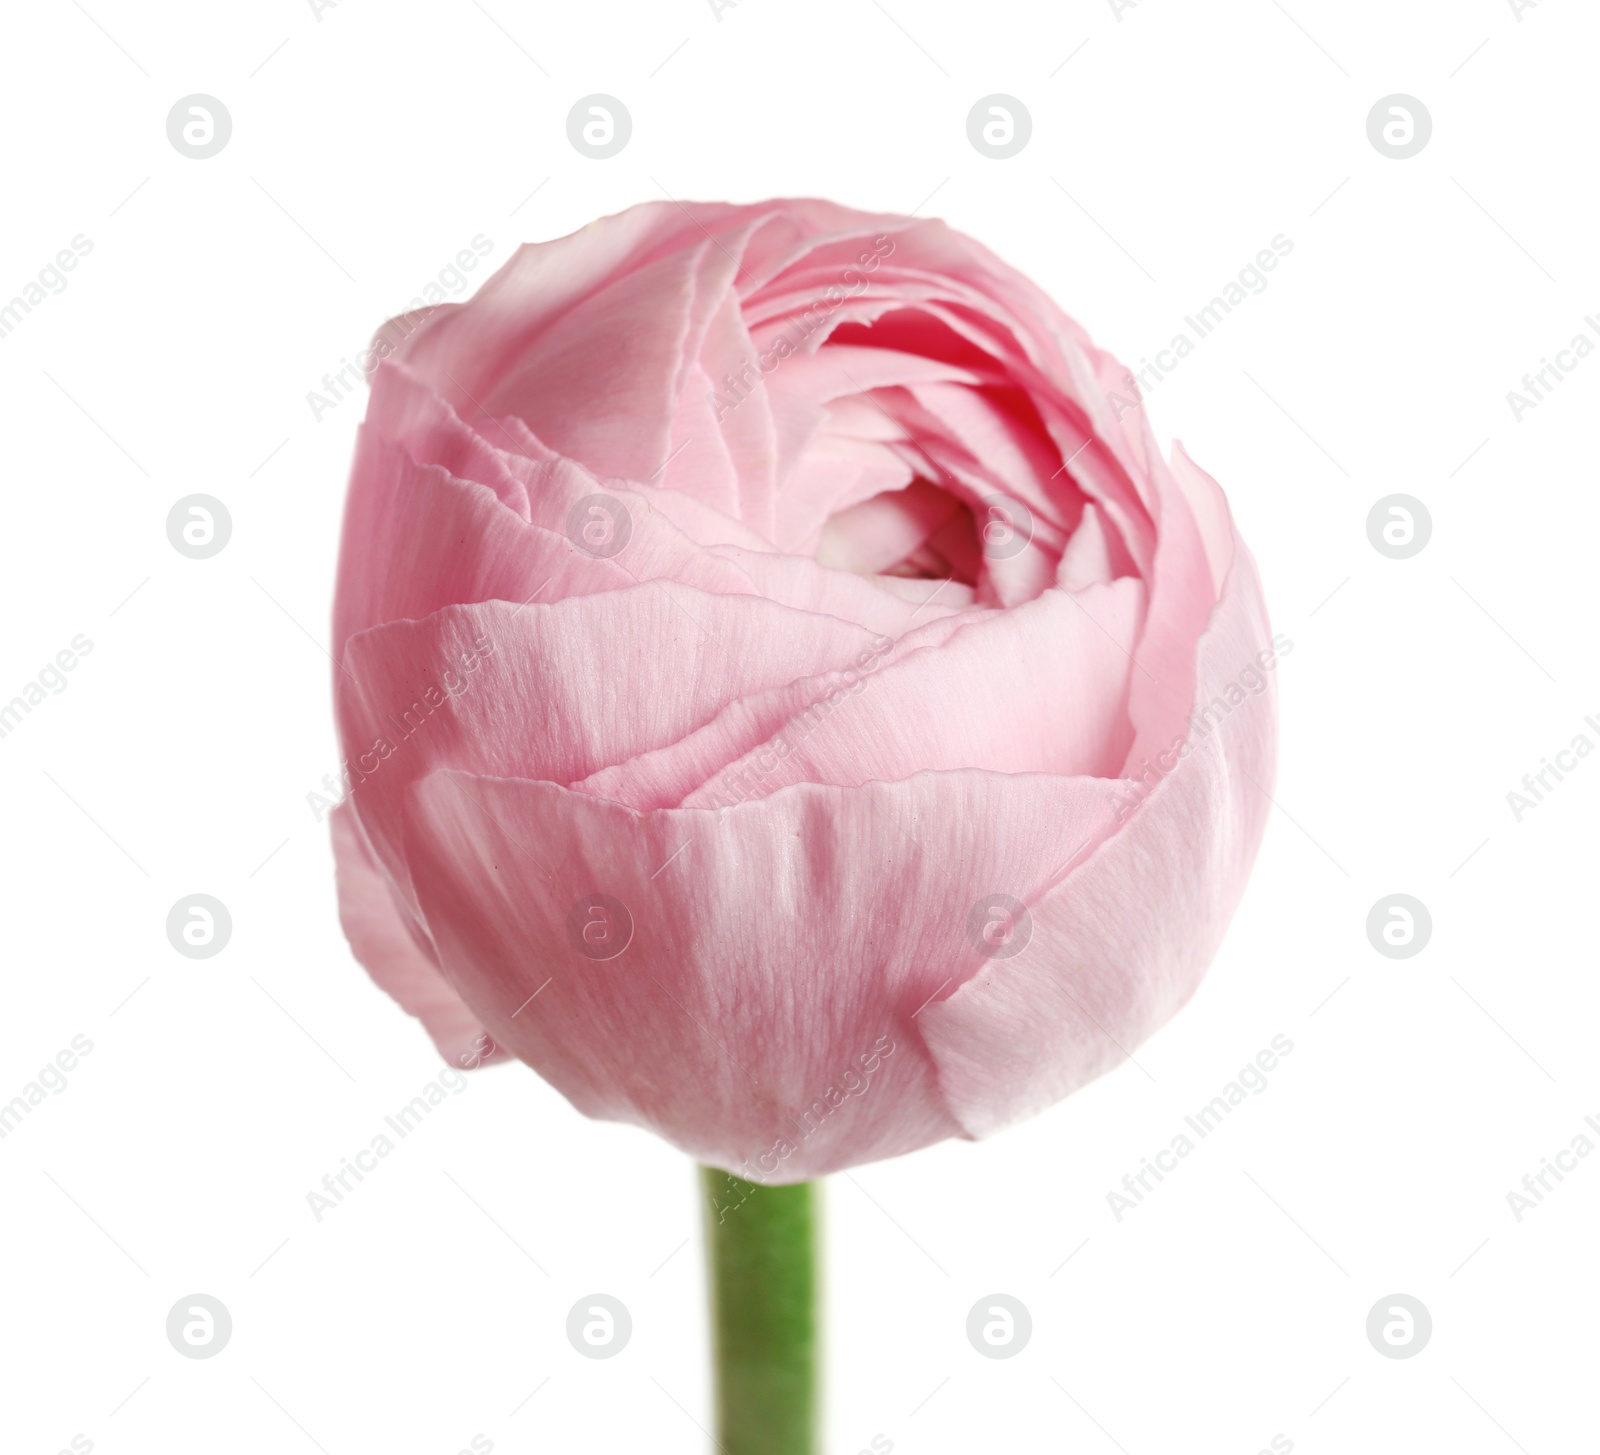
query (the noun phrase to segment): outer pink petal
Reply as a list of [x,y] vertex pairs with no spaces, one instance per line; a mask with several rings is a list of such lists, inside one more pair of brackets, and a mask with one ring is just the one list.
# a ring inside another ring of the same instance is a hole
[[655,253],[704,235],[669,202],[643,204],[595,221],[567,237],[522,247],[481,287],[468,307],[435,310],[422,329],[406,339],[396,356],[433,383],[454,404],[469,404],[472,398],[485,396],[495,381],[511,369],[527,344],[556,320]]
[[529,523],[496,499],[490,488],[457,478],[435,465],[419,465],[405,450],[362,425],[346,504],[335,610],[334,642],[341,644],[354,633],[391,620],[423,617],[447,605],[497,599],[519,603],[527,599],[553,600],[628,586],[637,579],[614,562],[579,551],[567,536]]
[[341,739],[359,776],[351,793],[373,851],[409,904],[416,902],[400,844],[400,819],[410,784],[439,768],[567,782],[682,740],[740,698],[853,661],[872,649],[873,634],[826,616],[801,614],[751,595],[708,595],[665,581],[571,599],[548,606],[495,602],[446,608],[420,621],[397,621],[359,633],[347,642],[337,688]]
[[[850,668],[802,679],[737,700],[698,730],[661,749],[650,751],[593,775],[571,786],[640,810],[677,807],[692,793],[738,758],[762,746],[801,710],[815,703],[848,700],[859,687],[868,668],[881,671],[909,655],[942,644],[969,620],[980,619],[980,612],[934,620],[862,658]],[[738,796],[750,796],[753,790],[743,790]]]
[[[1198,725],[1182,739],[1189,748],[1120,829],[1062,882],[1032,905],[1033,941],[1015,958],[993,961],[948,999],[927,1009],[920,1018],[948,1105],[967,1133],[980,1137],[1040,1111],[1120,1063],[1189,999],[1209,963],[1244,888],[1269,812],[1276,742],[1275,685],[1238,703],[1207,733]],[[1235,537],[1231,572],[1200,647],[1196,715],[1270,645],[1271,636],[1253,560]]]
[[967,624],[936,648],[915,651],[851,685],[822,694],[815,683],[798,683],[789,689],[791,718],[772,738],[725,768],[684,800],[684,807],[714,807],[803,782],[854,785],[907,778],[921,770],[981,769],[1010,773],[1092,774],[1110,779],[1119,771],[1130,736],[1125,704],[1136,661],[1130,653],[1143,615],[1142,583],[1126,578],[1074,597],[1055,589],[1011,612],[988,614]]
[[1190,506],[1204,547],[1216,591],[1220,595],[1231,567],[1234,552],[1235,532],[1225,496],[1218,482],[1192,460],[1180,442],[1174,441],[1172,471]]
[[411,927],[388,882],[362,840],[361,829],[348,803],[341,803],[330,816],[341,924],[356,956],[377,983],[407,1011],[421,1021],[440,1052],[451,1064],[472,1067],[507,1055],[485,1046],[483,1025],[458,996],[423,943],[421,932]]
[[[397,432],[391,443],[371,423],[362,427],[343,528],[336,640],[382,620],[423,616],[447,604],[488,599],[549,601],[651,579],[670,579],[716,593],[753,594],[893,635],[960,608],[964,594],[956,588],[929,602],[931,587],[914,590],[823,567],[809,558],[773,554],[741,523],[684,494],[626,483],[603,481],[549,451],[514,420],[483,419],[476,428],[461,421],[422,381],[399,365],[385,364],[376,376],[374,397],[383,426]],[[596,494],[611,495],[629,511],[630,541],[612,558],[577,551],[565,531],[570,511]],[[459,480],[432,465],[475,470],[470,480]]]
[[[789,1182],[929,1144],[959,1131],[944,1108],[919,1032],[919,1009],[984,963],[967,925],[974,903],[998,892],[1035,897],[1070,860],[1078,838],[1110,828],[1112,786],[1102,781],[928,773],[906,783],[846,791],[809,785],[723,815],[677,811],[641,815],[549,784],[488,779],[439,772],[414,789],[407,854],[441,962],[496,1041],[532,1065],[588,1115],[647,1125],[699,1159],[772,1182]],[[596,892],[627,906],[633,935],[615,959],[590,959],[577,948]],[[883,1037],[893,1045],[863,1091],[845,1096],[846,1078]]]
[[882,640],[864,629],[821,615],[803,614],[752,595],[710,595],[661,580],[619,590],[571,598],[551,605],[498,602],[448,607],[420,621],[395,621],[358,634],[345,645],[341,719],[357,744],[387,734],[401,750],[372,780],[421,776],[436,766],[565,782],[679,740],[741,697],[847,665]]
[[[436,386],[459,409],[489,415],[507,413],[521,417],[543,441],[596,473],[648,480],[671,455],[671,425],[686,345],[701,329],[695,310],[716,308],[736,264],[707,237],[696,244],[618,277],[553,321],[526,344],[510,367],[478,396],[463,399],[447,377]],[[715,280],[700,280],[702,268],[715,274]]]

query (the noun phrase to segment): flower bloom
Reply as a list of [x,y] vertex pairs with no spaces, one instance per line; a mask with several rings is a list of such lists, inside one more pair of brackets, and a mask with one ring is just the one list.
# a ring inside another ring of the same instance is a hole
[[1027,279],[943,223],[784,200],[752,206],[650,203],[517,253],[471,300],[410,319],[379,364],[350,482],[335,613],[337,715],[352,788],[333,818],[342,918],[358,957],[455,1062],[520,1057],[589,1115],[646,1125],[701,1160],[765,1181],[790,1182],[956,1136],[979,1137],[1044,1108],[1116,1065],[1188,1000],[1243,889],[1271,800],[1277,655],[1255,571],[1218,486],[1178,448],[1164,461],[1119,366]]

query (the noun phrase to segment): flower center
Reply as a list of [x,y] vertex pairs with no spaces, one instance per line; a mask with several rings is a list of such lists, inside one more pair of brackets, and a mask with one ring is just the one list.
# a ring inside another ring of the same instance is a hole
[[834,514],[826,521],[817,549],[817,561],[826,566],[860,573],[938,580],[952,579],[969,586],[977,585],[982,562],[979,532],[972,511],[964,502],[927,479],[917,478],[902,489],[880,493]]

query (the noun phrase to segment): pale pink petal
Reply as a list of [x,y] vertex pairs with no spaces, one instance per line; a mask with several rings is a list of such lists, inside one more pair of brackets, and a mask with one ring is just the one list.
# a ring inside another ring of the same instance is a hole
[[[502,437],[496,447],[463,421],[424,381],[399,364],[386,361],[376,373],[364,427],[365,431],[402,446],[417,463],[437,465],[460,479],[471,480],[490,489],[502,502],[526,520],[530,511],[524,475],[504,453],[506,447],[516,450],[524,443],[507,435],[497,421],[494,428]],[[548,451],[532,458],[554,459]]]
[[970,620],[981,619],[982,610],[933,618],[898,639],[881,638],[847,667],[790,682],[734,701],[695,731],[670,744],[638,755],[572,784],[575,788],[642,810],[678,806],[690,794],[743,755],[761,747],[803,708],[853,695],[870,673],[879,672],[912,654],[939,647]]
[[[986,963],[969,926],[976,904],[1000,891],[1026,901],[1047,886],[1084,841],[1112,827],[1111,784],[970,773],[921,775],[909,782],[848,791],[810,785],[721,815],[671,811],[644,816],[549,784],[437,773],[415,788],[407,845],[423,909],[445,968],[496,1041],[527,1061],[588,1115],[646,1125],[698,1159],[776,1184],[911,1150],[955,1133],[921,1042],[918,1011]],[[592,959],[581,951],[586,922],[598,951],[622,921],[590,907],[597,893],[626,906],[633,933],[615,959]],[[846,1079],[877,1046],[879,1059],[859,1093],[845,1095]],[[530,860],[525,845],[537,844],[550,873]]]
[[717,547],[715,552],[738,564],[760,594],[798,610],[822,612],[896,638],[923,623],[963,611],[972,601],[973,592],[959,583],[876,576],[869,577],[828,567],[811,557]]
[[1077,590],[1121,576],[1134,574],[1133,566],[1122,550],[1120,540],[1108,532],[1101,511],[1092,503],[1086,505],[1078,525],[1064,548],[1057,572],[1056,584],[1067,590]]
[[694,365],[708,322],[723,309],[742,244],[703,237],[697,245],[669,254],[613,280],[549,323],[475,404],[479,414],[517,414],[543,441],[596,473],[649,482],[667,467],[673,451],[672,424],[684,379]]
[[[393,365],[380,370],[379,381],[396,412],[384,418],[412,422],[404,438],[406,450],[477,465],[485,473],[513,480],[532,517],[533,538],[518,536],[512,520],[493,517],[488,499],[435,503],[444,474],[422,469],[364,428],[347,508],[340,596],[376,591],[388,605],[387,617],[419,617],[453,601],[481,600],[492,594],[520,603],[537,590],[539,601],[612,589],[633,580],[669,579],[717,593],[760,594],[800,610],[821,612],[895,636],[928,615],[943,615],[959,604],[959,591],[922,610],[922,600],[805,559],[759,551],[760,536],[704,503],[675,492],[601,481],[564,458],[527,457],[490,443],[457,418],[416,377]],[[566,534],[573,512],[598,495],[620,503],[627,515],[628,542],[612,555],[590,556]],[[429,584],[453,579],[487,578],[507,583],[497,594],[480,585],[462,585],[460,595],[442,595]],[[386,617],[355,608],[341,613],[338,639]],[[486,532],[483,563],[458,548],[461,540],[476,540]],[[478,525],[434,515],[435,509],[471,510]],[[509,551],[526,561],[508,573],[495,564]],[[432,557],[438,566],[397,565]],[[463,481],[452,495],[473,494]],[[481,427],[498,431],[500,421],[486,420]]]
[[1220,595],[1231,566],[1236,539],[1231,515],[1223,492],[1217,481],[1193,461],[1179,441],[1173,441],[1172,471],[1194,515],[1210,568],[1216,592]]
[[1159,536],[1152,566],[1146,578],[1149,584],[1149,607],[1136,652],[1145,670],[1131,682],[1128,710],[1136,731],[1128,767],[1162,748],[1180,727],[1196,683],[1195,645],[1217,600],[1211,568],[1193,511],[1167,465],[1156,452],[1152,441],[1151,490],[1156,499]]
[[752,595],[708,595],[674,583],[654,581],[623,589],[523,607],[502,601],[447,607],[420,621],[394,621],[357,634],[345,643],[341,718],[359,741],[386,733],[409,748],[393,776],[416,777],[441,764],[494,774],[568,781],[683,738],[740,698],[846,665],[884,640],[859,627],[822,615],[801,613]]
[[918,650],[850,684],[821,695],[807,682],[791,686],[791,719],[764,743],[729,765],[684,800],[684,807],[713,807],[771,793],[800,782],[853,785],[902,779],[924,769],[987,769],[995,772],[1116,775],[1132,738],[1125,705],[1136,665],[1132,651],[1144,612],[1142,583],[1126,578],[1075,596],[1054,589],[1012,612],[984,614],[937,647]]
[[[685,472],[679,461],[702,447],[698,432],[707,431],[727,456],[735,482],[731,490],[732,512],[763,537],[772,541],[780,432],[761,380],[777,358],[764,359],[745,328],[735,294],[728,293],[708,320],[697,363],[698,374],[692,386],[702,407],[692,425],[697,434],[674,432],[674,449],[682,452],[667,469],[665,483],[671,489],[686,489]],[[688,481],[686,493],[711,498]]]
[[[520,603],[616,589],[632,584],[635,578],[617,564],[579,550],[568,536],[531,524],[503,505],[486,486],[455,478],[436,465],[419,465],[406,450],[361,426],[346,506],[334,617],[336,646],[364,628],[399,618],[421,618],[447,605],[496,599]],[[463,540],[472,541],[471,551],[460,549]]]
[[[1275,685],[1260,663],[1273,644],[1252,559],[1235,538],[1231,574],[1199,649],[1199,687],[1193,702],[1198,724],[1173,738],[1152,766],[1152,787],[1124,798],[1125,825],[1051,891],[1030,904],[1034,930],[1027,948],[1012,958],[993,961],[951,997],[926,1009],[920,1019],[950,1107],[969,1135],[982,1136],[1045,1108],[1120,1063],[1189,999],[1212,957],[1243,890],[1270,808],[1276,737]],[[1221,715],[1198,716],[1248,666],[1269,684],[1258,696],[1245,693]]]
[[505,1059],[507,1054],[487,1041],[484,1027],[457,994],[437,964],[419,929],[415,929],[363,842],[361,829],[348,803],[340,803],[330,815],[341,925],[356,957],[380,987],[409,1014],[419,1019],[446,1061],[470,1069],[490,1061]]
[[[777,366],[766,383],[770,392],[798,395],[822,404],[875,389],[904,385],[935,384],[977,385],[986,377],[972,369],[942,360],[889,348],[835,344],[812,353],[796,353]],[[762,346],[771,347],[779,332],[775,327],[761,337]]]
[[816,557],[823,565],[864,574],[882,572],[907,558],[938,529],[964,508],[958,500],[928,481],[916,481],[906,488],[876,494],[831,516],[823,527]]
[[664,492],[701,504],[730,517],[738,515],[740,502],[740,477],[718,424],[712,382],[698,362],[689,369],[682,392],[678,395],[670,428],[671,449],[665,466],[649,484],[660,486]]
[[692,219],[683,216],[671,202],[648,203],[596,221],[561,239],[523,246],[479,289],[469,308],[437,309],[419,331],[405,341],[395,356],[433,384],[451,404],[461,405],[486,395],[494,382],[514,365],[522,350],[554,321],[631,269],[635,263],[691,234],[700,237]]
[[901,452],[880,441],[847,433],[837,427],[840,422],[830,407],[830,414],[785,482],[773,534],[778,548],[791,553],[814,553],[830,518],[875,496],[907,487],[916,476],[916,469]]

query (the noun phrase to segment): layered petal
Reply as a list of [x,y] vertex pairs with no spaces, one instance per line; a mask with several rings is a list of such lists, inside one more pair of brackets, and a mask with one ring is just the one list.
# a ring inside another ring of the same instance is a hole
[[967,979],[984,963],[983,938],[972,934],[973,911],[1001,893],[1036,895],[1084,838],[1113,825],[1112,788],[1100,780],[938,773],[852,791],[807,785],[721,815],[674,810],[644,815],[551,784],[438,772],[414,788],[406,842],[421,904],[449,979],[495,1039],[538,1070],[585,1114],[648,1126],[700,1160],[767,1182],[791,1182],[956,1135],[919,1031],[929,998]]
[[[948,1107],[969,1135],[984,1136],[1047,1107],[1123,1061],[1189,999],[1213,956],[1244,888],[1270,810],[1276,747],[1275,687],[1262,662],[1272,663],[1273,645],[1253,560],[1234,536],[1231,570],[1198,650],[1197,687],[1187,728],[1176,734],[1154,761],[1153,785],[1139,784],[1118,809],[1125,822],[1068,875],[1030,905],[1034,929],[1029,945],[1013,958],[992,962],[951,996],[925,1010],[920,1020]],[[1242,684],[1260,680],[1259,693]]]
[[981,768],[1004,773],[1116,776],[1131,741],[1126,704],[1143,607],[1143,592],[1138,582],[1126,579],[1076,595],[1054,590],[1012,613],[985,614],[935,645],[920,648],[872,673],[838,685],[799,682],[786,691],[787,718],[771,737],[732,762],[684,800],[685,807],[709,807],[805,782],[853,786],[876,780],[897,781],[925,769]]
[[442,767],[565,783],[679,741],[743,697],[839,667],[871,653],[880,637],[830,617],[800,613],[752,595],[713,595],[658,581],[545,605],[496,602],[445,608],[420,621],[399,620],[359,633],[347,642],[338,689],[339,715],[347,740],[365,747],[354,796],[376,853],[408,900],[414,902],[399,836],[399,817],[409,784]]
[[420,1020],[443,1057],[454,1065],[473,1067],[508,1055],[487,1040],[484,1026],[462,1001],[436,963],[431,948],[395,896],[391,885],[363,841],[361,827],[348,803],[340,803],[330,816],[341,924],[353,950],[374,980],[410,1014]]

